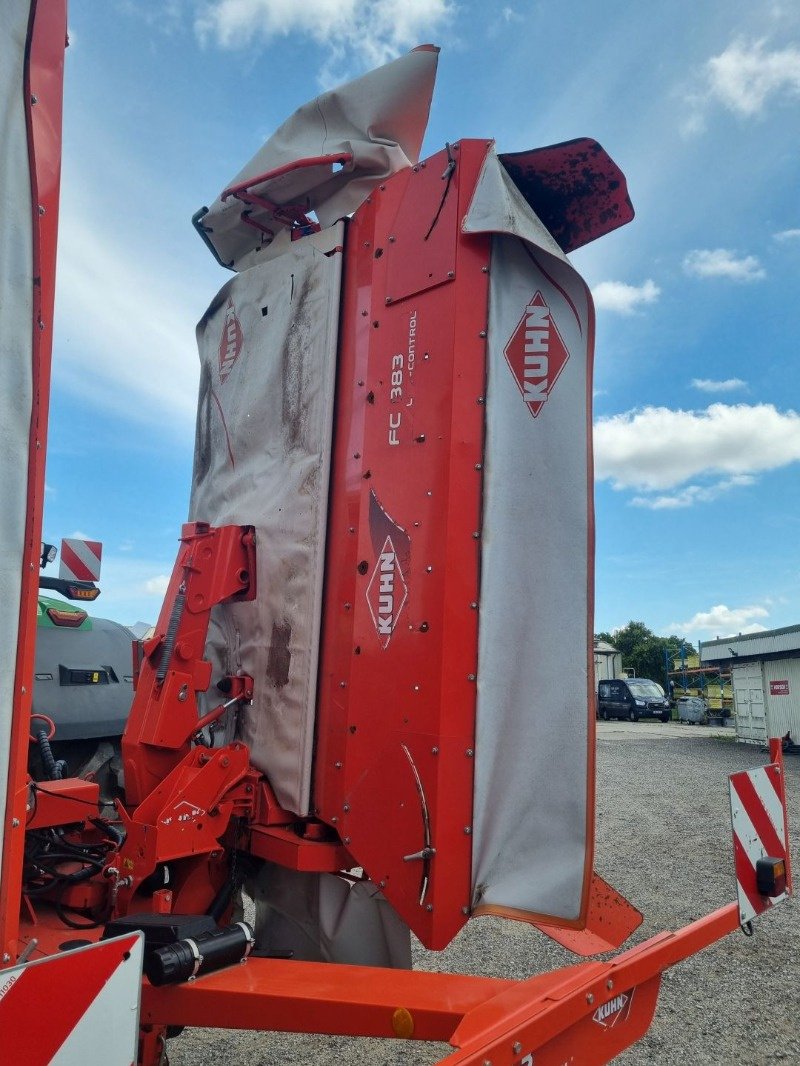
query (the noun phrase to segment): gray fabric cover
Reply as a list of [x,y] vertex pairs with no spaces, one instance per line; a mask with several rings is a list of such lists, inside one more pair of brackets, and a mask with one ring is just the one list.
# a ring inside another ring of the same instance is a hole
[[[587,827],[587,809],[593,797],[588,764],[592,562],[591,369],[589,363],[593,313],[588,289],[523,199],[492,152],[487,161],[463,227],[466,232],[493,232],[489,317],[477,716],[473,836],[473,905],[572,919],[579,919],[585,871],[591,867],[591,827]],[[550,333],[556,327],[570,356],[534,418],[506,361],[505,350],[534,294],[540,293],[550,313]]]
[[231,523],[255,525],[257,538],[257,599],[253,602],[221,606],[213,612],[206,654],[214,668],[212,688],[201,703],[206,710],[220,700],[213,686],[222,674],[249,673],[255,680],[255,699],[242,713],[242,736],[250,747],[253,764],[267,774],[282,806],[298,814],[308,814],[317,676],[340,289],[341,255],[324,252],[343,243],[342,223],[325,232],[290,244],[284,255],[240,273],[222,288],[196,328],[202,374],[189,519],[219,525]]
[[353,884],[337,875],[299,872],[264,862],[255,877],[246,886],[255,901],[256,916],[255,931],[257,948],[272,951],[291,951],[295,960],[342,963],[411,969],[410,931],[373,883],[360,881]]
[[[32,405],[32,230],[28,150],[23,91],[24,58],[30,5],[29,0],[10,0],[4,5],[0,28],[0,236],[0,364],[3,374],[3,386],[0,390],[0,601],[3,605],[0,622],[0,813],[6,810],[21,589],[26,513],[30,421]],[[5,819],[0,819],[0,855],[2,850]]]
[[[355,210],[377,184],[418,159],[427,122],[438,60],[438,49],[424,46],[349,83],[325,93],[299,108],[270,138],[227,187],[303,159],[348,152],[353,155],[353,161],[334,173],[330,165],[302,168],[252,188],[255,193],[278,204],[300,204],[315,213],[324,228]],[[236,198],[216,199],[202,221],[221,260],[241,271],[262,260],[265,241],[254,229],[240,220],[245,205]],[[286,224],[261,207],[251,208],[253,220],[271,226],[276,233]]]

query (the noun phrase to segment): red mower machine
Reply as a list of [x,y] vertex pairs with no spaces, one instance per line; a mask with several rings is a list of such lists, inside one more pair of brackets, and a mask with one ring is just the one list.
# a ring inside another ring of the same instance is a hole
[[[2,404],[2,655],[0,678],[0,843],[0,1057],[4,1063],[93,1062],[102,1039],[103,1062],[160,1063],[174,1028],[203,1025],[450,1041],[449,1064],[508,1066],[606,1062],[647,1032],[663,970],[739,927],[791,891],[781,761],[731,780],[740,899],[677,932],[662,934],[605,962],[587,961],[522,981],[411,971],[410,936],[440,950],[474,917],[488,913],[529,923],[583,957],[619,949],[642,917],[594,872],[593,542],[591,405],[594,316],[591,294],[566,254],[633,218],[623,174],[595,141],[583,139],[521,153],[499,155],[492,140],[457,140],[419,161],[439,51],[426,45],[300,109],[193,222],[213,256],[232,273],[197,326],[201,376],[190,512],[155,635],[134,647],[134,698],[121,746],[123,794],[110,814],[94,779],[29,774],[30,722],[54,294],[65,10],[60,0],[13,0],[0,35],[0,96],[6,117],[0,270],[4,380]],[[36,1023],[42,994],[53,987],[46,1028]]]

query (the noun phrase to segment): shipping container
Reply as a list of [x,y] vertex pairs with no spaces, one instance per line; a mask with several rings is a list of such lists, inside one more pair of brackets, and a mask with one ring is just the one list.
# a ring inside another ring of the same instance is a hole
[[783,737],[789,732],[794,743],[800,742],[800,657],[766,661],[763,665],[764,689],[767,711],[768,734],[772,737]]
[[784,737],[788,733],[796,744],[800,739],[800,624],[775,630],[727,637],[700,643],[699,656],[701,668],[717,667],[722,671],[730,669],[735,705],[737,739],[751,743],[766,744],[769,737]]
[[766,743],[767,735],[766,708],[764,696],[763,671],[761,661],[750,661],[734,664],[732,668],[732,683],[733,689],[737,739],[752,743]]

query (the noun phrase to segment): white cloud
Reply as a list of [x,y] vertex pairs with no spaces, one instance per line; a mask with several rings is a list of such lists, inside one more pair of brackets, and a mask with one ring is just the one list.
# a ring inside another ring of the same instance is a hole
[[92,540],[94,539],[87,534],[79,530],[77,530],[67,535],[67,539],[88,540]]
[[716,403],[701,411],[674,410],[664,407],[649,407],[599,419],[594,426],[595,468],[597,479],[611,481],[614,488],[654,492],[672,489],[699,478],[733,478],[779,468],[800,460],[800,415],[793,411],[780,412],[772,404],[728,405]]
[[438,29],[453,15],[455,6],[452,0],[376,0],[306,0],[302,3],[292,0],[213,0],[202,5],[195,23],[195,30],[202,43],[213,41],[223,48],[233,49],[260,40],[267,42],[293,34],[305,36],[330,49],[332,59],[339,63],[347,54],[356,55],[365,65],[374,66],[396,57],[403,50],[425,42],[425,35]]
[[762,631],[768,628],[752,619],[767,618],[769,613],[763,606],[753,605],[737,608],[730,608],[723,604],[711,607],[708,611],[700,611],[687,621],[670,623],[669,630],[677,635],[699,632],[705,632],[721,637]]
[[660,289],[651,279],[647,279],[642,285],[637,286],[615,281],[603,281],[591,289],[596,307],[625,315],[632,315],[640,306],[650,304],[656,301],[660,294]]
[[707,126],[704,110],[705,98],[701,96],[689,95],[686,100],[689,108],[683,117],[679,127],[681,133],[684,137],[691,138],[704,132]]
[[747,382],[738,378],[732,378],[721,380],[705,379],[693,378],[690,383],[692,387],[698,390],[709,393],[717,393],[733,391],[747,387]]
[[636,496],[631,499],[630,505],[655,510],[674,510],[687,508],[699,503],[712,502],[732,489],[752,485],[756,480],[752,475],[742,474],[719,480],[708,485],[690,484],[671,494],[661,494],[650,496]]
[[778,232],[773,234],[773,238],[779,242],[783,242],[798,239],[800,239],[800,228],[794,228]]
[[736,281],[749,282],[760,280],[767,276],[757,257],[750,255],[737,258],[737,254],[731,250],[719,248],[711,250],[692,250],[684,257],[683,268],[688,275],[702,278],[721,277]]
[[166,274],[155,250],[151,255],[127,246],[121,255],[120,244],[72,203],[65,201],[59,235],[56,345],[58,350],[53,369],[59,383],[80,398],[124,419],[155,427],[161,437],[170,432],[189,434],[195,418],[198,371],[194,334],[202,298],[188,298],[181,283]]
[[143,590],[147,595],[155,596],[163,598],[168,588],[170,578],[168,575],[160,574],[144,581]]
[[742,116],[749,117],[761,112],[769,98],[783,94],[794,95],[800,93],[800,49],[792,45],[771,51],[767,51],[765,39],[748,42],[736,40],[722,53],[709,59],[705,68],[707,87],[711,96],[728,109]]
[[502,16],[506,23],[518,23],[524,21],[523,16],[522,16],[510,6],[507,6],[502,9]]

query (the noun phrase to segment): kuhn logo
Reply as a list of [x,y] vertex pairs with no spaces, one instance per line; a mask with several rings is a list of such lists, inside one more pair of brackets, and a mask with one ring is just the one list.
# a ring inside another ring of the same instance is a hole
[[604,1029],[611,1029],[622,1019],[626,1018],[630,1013],[633,997],[633,991],[629,994],[621,993],[596,1009],[593,1015],[593,1020]]
[[243,340],[243,335],[240,323],[238,319],[232,299],[230,297],[226,305],[222,333],[219,346],[219,370],[220,382],[224,383],[229,375],[241,351]]
[[367,589],[367,599],[373,622],[383,648],[387,648],[408,595],[408,590],[391,536],[387,536],[379,556]]
[[528,408],[535,419],[550,396],[557,380],[569,358],[569,354],[560,335],[541,291],[537,291],[528,304],[504,351],[505,357]]

